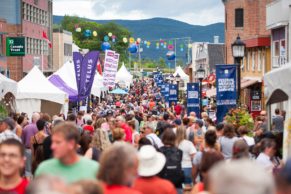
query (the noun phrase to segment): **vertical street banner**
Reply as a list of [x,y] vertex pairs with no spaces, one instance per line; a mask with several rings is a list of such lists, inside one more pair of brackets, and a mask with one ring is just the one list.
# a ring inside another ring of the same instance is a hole
[[236,87],[237,83],[237,76],[236,74],[237,70],[237,66],[235,65],[216,65],[216,69],[217,99],[217,120],[218,122],[222,122],[224,117],[231,108],[236,107],[237,99],[237,91]]
[[161,86],[161,90],[160,90],[162,97],[165,97],[165,92],[166,94],[165,87],[166,86],[164,82]]
[[165,84],[164,97],[166,103],[170,102],[169,101],[169,94],[170,84],[166,83]]
[[169,89],[169,105],[170,107],[173,102],[176,104],[177,104],[178,98],[178,88],[177,84],[170,84]]
[[81,73],[81,68],[83,59],[83,55],[81,53],[77,52],[73,52],[73,57],[75,72],[76,79],[78,91],[79,92],[80,85]]
[[99,58],[99,51],[89,51],[91,52],[87,53],[83,59],[81,69],[80,84],[80,88],[78,89],[79,95],[80,96],[85,98],[89,96],[91,92],[92,84],[93,86],[94,79],[96,72],[96,65]]
[[197,114],[195,115],[200,115],[200,109],[199,88],[199,83],[188,83],[187,86],[187,113],[189,116],[190,112],[194,112]]
[[105,55],[104,69],[103,76],[103,82],[104,86],[109,87],[114,87],[115,85],[115,80],[118,67],[119,59],[119,54],[114,51],[110,50],[106,50]]

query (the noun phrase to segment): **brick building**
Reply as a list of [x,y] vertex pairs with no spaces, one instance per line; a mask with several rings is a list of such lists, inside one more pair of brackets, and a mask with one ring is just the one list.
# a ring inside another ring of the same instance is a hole
[[241,67],[241,90],[242,88],[241,97],[241,102],[249,107],[250,111],[255,115],[259,113],[264,107],[264,100],[262,88],[263,88],[262,78],[264,74],[269,71],[271,67],[270,46],[271,42],[270,37],[270,31],[266,27],[266,5],[273,0],[222,0],[225,6],[225,50],[226,64],[233,64],[234,60],[232,54],[231,45],[236,39],[238,35],[239,35],[246,45],[246,52]]
[[[1,58],[3,58],[0,63],[1,70],[9,71],[10,77],[15,80],[20,80],[26,72],[27,72],[35,65],[40,67],[44,72],[52,70],[52,50],[48,48],[48,44],[42,37],[44,31],[50,40],[52,40],[52,0],[0,0],[0,18],[3,18],[2,24],[5,28],[0,28],[0,45],[2,45],[2,50],[4,54]],[[25,37],[25,56],[21,57],[18,56],[14,57],[9,56],[5,57],[6,45],[6,37]]]

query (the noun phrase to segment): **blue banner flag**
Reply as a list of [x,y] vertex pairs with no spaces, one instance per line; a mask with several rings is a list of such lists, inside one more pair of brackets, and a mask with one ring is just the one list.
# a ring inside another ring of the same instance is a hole
[[237,88],[236,90],[237,81],[236,77],[237,67],[236,65],[216,65],[216,76],[217,96],[217,120],[218,122],[222,122],[224,117],[231,108],[236,107],[237,103]]
[[165,86],[165,90],[164,94],[166,94],[164,96],[165,102],[169,102],[169,96],[170,84],[166,83]]
[[187,86],[187,114],[190,115],[190,112],[194,112],[197,114],[195,115],[200,115],[200,103],[199,96],[200,98],[199,91],[199,83],[188,83]]
[[176,106],[178,99],[178,88],[177,84],[170,84],[169,89],[169,105],[170,107],[173,102],[174,102]]

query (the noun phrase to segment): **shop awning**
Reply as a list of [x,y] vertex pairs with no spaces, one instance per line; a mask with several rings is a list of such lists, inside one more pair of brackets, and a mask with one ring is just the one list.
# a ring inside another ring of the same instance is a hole
[[250,86],[259,82],[258,80],[250,79],[241,79],[241,89],[244,89]]

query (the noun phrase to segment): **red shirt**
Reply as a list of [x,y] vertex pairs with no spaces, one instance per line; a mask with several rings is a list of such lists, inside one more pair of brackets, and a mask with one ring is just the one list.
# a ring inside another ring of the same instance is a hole
[[85,125],[84,124],[83,129],[90,132],[90,134],[93,134],[94,133],[94,129],[93,126],[89,125]]
[[180,105],[176,105],[174,108],[174,109],[176,113],[176,115],[180,115],[182,111],[182,107]]
[[143,194],[138,191],[128,187],[117,185],[112,185],[110,186],[106,185],[103,187],[104,193],[105,194]]
[[132,143],[132,129],[125,123],[124,122],[121,126],[122,129],[124,129],[125,135],[125,141],[131,143]]
[[29,181],[28,180],[23,178],[21,182],[14,188],[13,189],[5,190],[1,188],[0,189],[0,193],[5,192],[10,192],[14,194],[14,193],[17,194],[25,194],[25,190],[29,183]]
[[144,177],[140,177],[136,179],[134,184],[133,187],[135,189],[139,191],[143,194],[175,194],[177,193],[175,188],[173,184],[169,181],[155,176],[154,177],[150,177],[148,178]]

